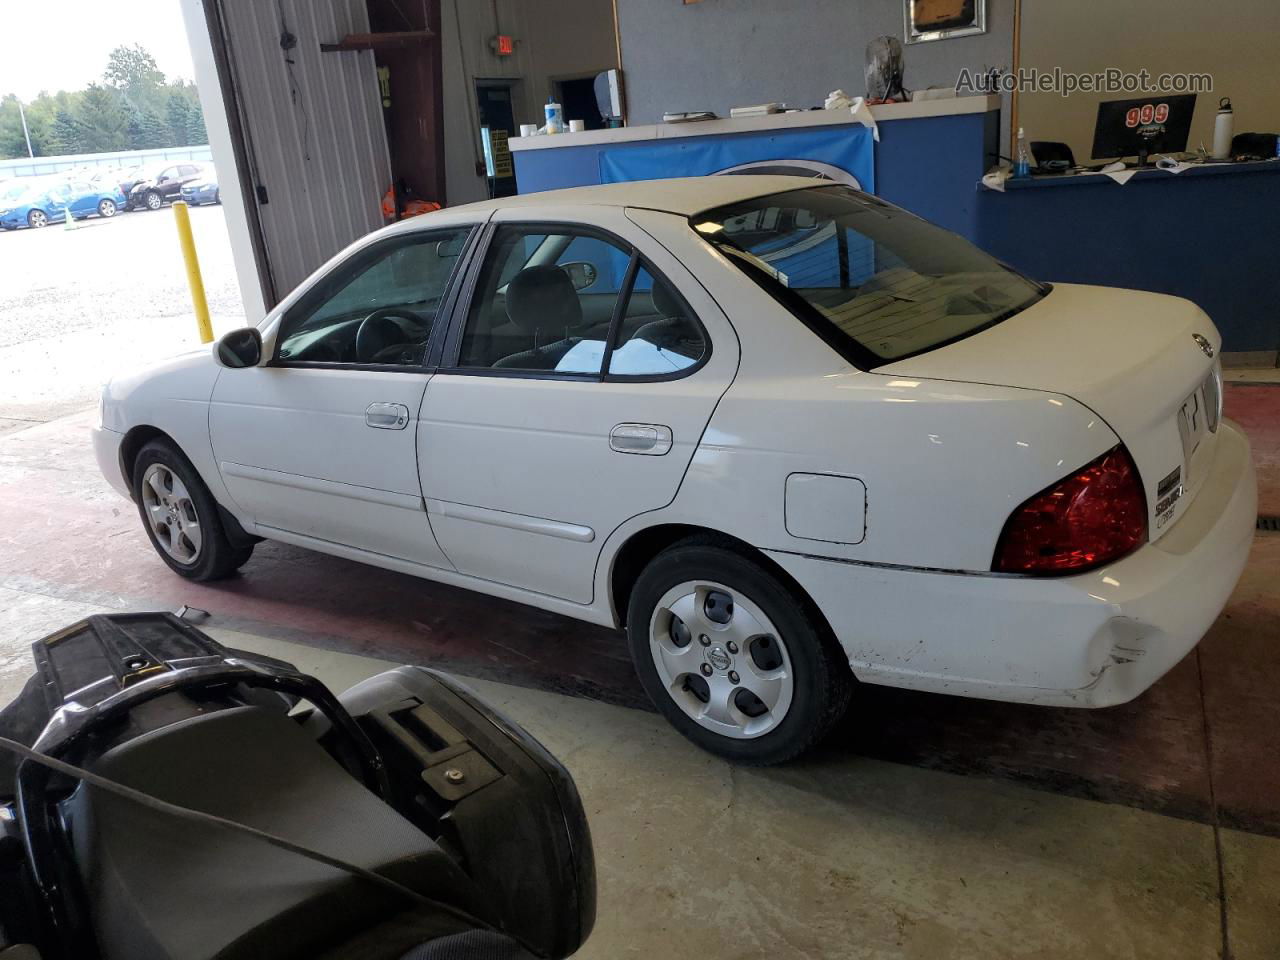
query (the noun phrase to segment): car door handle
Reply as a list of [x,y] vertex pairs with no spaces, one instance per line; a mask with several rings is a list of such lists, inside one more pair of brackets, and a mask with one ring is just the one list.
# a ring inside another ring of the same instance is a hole
[[408,407],[402,404],[374,402],[368,406],[365,413],[365,421],[367,426],[379,429],[402,430],[407,426],[409,415]]
[[673,443],[673,434],[669,427],[655,424],[623,423],[615,426],[610,433],[610,446],[612,450],[619,453],[658,456],[664,455],[671,450]]

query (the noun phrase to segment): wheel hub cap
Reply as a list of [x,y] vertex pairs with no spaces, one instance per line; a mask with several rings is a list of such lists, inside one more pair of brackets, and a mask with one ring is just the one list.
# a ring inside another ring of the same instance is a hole
[[149,525],[161,550],[182,564],[192,564],[199,558],[202,542],[202,531],[199,516],[188,490],[178,476],[164,464],[154,463],[144,473],[141,492],[144,511]]
[[794,675],[784,641],[763,611],[750,598],[711,581],[692,581],[676,585],[659,600],[650,623],[650,648],[657,674],[671,700],[699,726],[732,739],[751,739],[764,735],[783,722],[794,695]]

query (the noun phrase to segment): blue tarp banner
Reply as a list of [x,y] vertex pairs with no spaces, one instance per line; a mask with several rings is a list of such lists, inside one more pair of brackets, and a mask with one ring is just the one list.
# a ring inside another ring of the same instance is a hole
[[600,156],[600,181],[604,183],[691,176],[711,175],[748,164],[775,167],[793,166],[797,169],[760,169],[761,173],[791,173],[814,176],[821,172],[844,182],[851,182],[839,172],[852,176],[863,191],[874,192],[874,141],[870,129],[855,125],[835,128],[821,127],[772,133],[699,136],[637,144],[623,144],[604,150]]

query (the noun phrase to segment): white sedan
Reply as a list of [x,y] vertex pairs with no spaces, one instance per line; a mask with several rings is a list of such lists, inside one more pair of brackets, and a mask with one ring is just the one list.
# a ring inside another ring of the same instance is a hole
[[844,186],[784,177],[735,176],[588,187],[453,208],[394,225],[353,244],[286,298],[258,327],[230,332],[216,346],[110,382],[94,440],[102,472],[137,508],[161,559],[190,579],[226,577],[247,561],[258,538],[270,538],[625,629],[639,675],[652,700],[681,732],[706,749],[745,763],[782,762],[808,747],[838,719],[857,681],[979,697],[1069,706],[1107,706],[1135,698],[1189,652],[1220,613],[1245,563],[1255,522],[1256,490],[1247,438],[1221,415],[1220,335],[1205,314],[1186,300],[1132,291],[1036,283],[910,213]]

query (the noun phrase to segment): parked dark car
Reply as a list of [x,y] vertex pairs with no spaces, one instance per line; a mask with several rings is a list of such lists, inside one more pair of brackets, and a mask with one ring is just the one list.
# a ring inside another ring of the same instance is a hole
[[205,176],[207,172],[205,168],[193,163],[168,163],[153,170],[138,179],[128,191],[128,202],[127,209],[142,209],[157,210],[166,203],[179,199],[183,185]]

